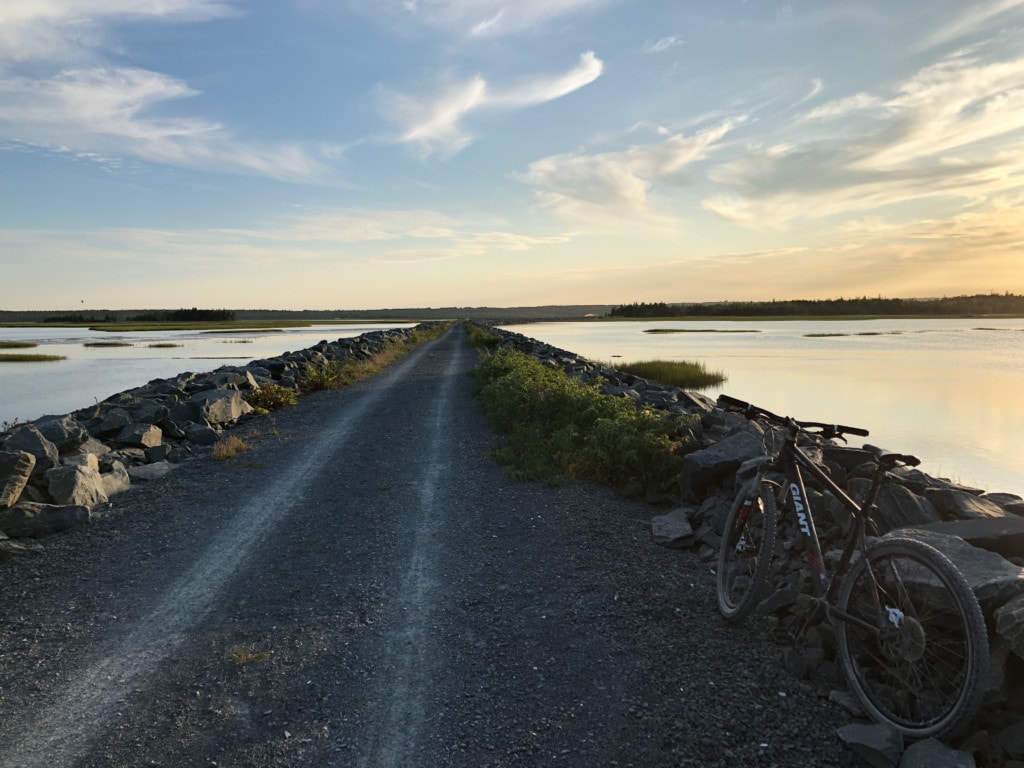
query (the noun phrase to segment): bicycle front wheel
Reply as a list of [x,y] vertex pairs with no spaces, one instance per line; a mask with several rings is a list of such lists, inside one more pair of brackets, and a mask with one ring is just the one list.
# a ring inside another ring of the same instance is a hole
[[934,548],[918,540],[895,538],[872,545],[846,576],[837,603],[838,610],[862,623],[839,616],[837,624],[838,650],[849,684],[867,713],[876,721],[889,723],[909,739],[952,737],[974,717],[981,702],[984,678],[988,665],[988,641],[981,609],[967,581],[951,562]]
[[748,616],[757,604],[770,564],[776,535],[777,511],[773,487],[758,477],[746,483],[737,495],[726,519],[719,551],[716,579],[719,609],[722,616],[728,621],[738,621]]

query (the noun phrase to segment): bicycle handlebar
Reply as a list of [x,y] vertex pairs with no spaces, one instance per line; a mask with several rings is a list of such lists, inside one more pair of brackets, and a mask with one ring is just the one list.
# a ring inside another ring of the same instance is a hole
[[718,398],[718,405],[726,410],[739,411],[748,419],[753,419],[760,416],[781,426],[788,426],[792,424],[801,429],[821,429],[826,437],[840,437],[845,434],[857,435],[865,437],[869,435],[869,430],[836,424],[827,424],[819,422],[801,421],[786,417],[779,416],[763,408],[721,393]]

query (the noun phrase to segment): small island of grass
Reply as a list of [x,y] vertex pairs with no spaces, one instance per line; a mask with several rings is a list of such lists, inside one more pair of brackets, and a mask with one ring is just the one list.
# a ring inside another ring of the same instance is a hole
[[694,361],[674,361],[653,359],[617,364],[609,367],[656,382],[664,386],[698,390],[720,385],[726,381],[728,377],[721,371],[711,371],[702,363]]
[[18,353],[0,353],[0,362],[45,362],[65,360],[66,356],[40,354]]
[[83,347],[105,348],[112,347],[130,347],[134,345],[128,342],[112,341],[93,341],[89,342],[84,342]]
[[643,330],[644,333],[653,334],[693,333],[759,333],[762,331],[755,329],[719,329],[715,328],[699,329],[682,329],[660,328]]
[[20,341],[4,340],[0,340],[0,349],[20,349],[33,348],[39,346],[34,342]]

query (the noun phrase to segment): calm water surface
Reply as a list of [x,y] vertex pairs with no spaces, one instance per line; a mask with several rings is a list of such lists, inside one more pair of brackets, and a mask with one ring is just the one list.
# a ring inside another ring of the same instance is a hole
[[[114,333],[74,328],[0,328],[0,340],[32,341],[39,345],[35,348],[0,351],[63,355],[67,360],[52,362],[20,363],[0,363],[0,421],[29,420],[48,414],[63,414],[89,406],[119,392],[142,385],[153,379],[170,377],[182,372],[207,372],[223,365],[243,365],[248,362],[310,347],[320,341],[356,336],[369,331],[414,325],[390,323],[322,325],[278,331],[257,330],[244,332],[163,331]],[[88,342],[123,342],[132,346],[114,347],[86,347]],[[157,343],[173,343],[180,346],[169,348],[151,347]]]
[[[736,322],[724,321],[593,322],[510,325],[505,328],[589,358],[612,363],[654,358],[698,361],[729,376],[725,385],[704,392],[713,397],[722,392],[799,419],[843,423],[871,430],[869,442],[896,451],[913,453],[921,458],[923,471],[984,489],[1024,494],[1024,319],[906,320]],[[681,333],[651,334],[650,329],[672,329]],[[817,337],[807,335],[822,333],[845,335]]]

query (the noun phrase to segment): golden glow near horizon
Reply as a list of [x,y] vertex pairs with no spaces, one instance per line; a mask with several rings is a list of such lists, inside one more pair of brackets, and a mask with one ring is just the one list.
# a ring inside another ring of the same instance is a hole
[[154,306],[238,306],[297,309],[747,300],[875,295],[917,297],[1024,290],[1024,0],[725,3],[656,0],[640,8],[612,0],[489,1],[445,0],[267,7],[228,0],[185,0],[141,12],[127,0],[96,5],[7,3],[0,17],[0,309]]

